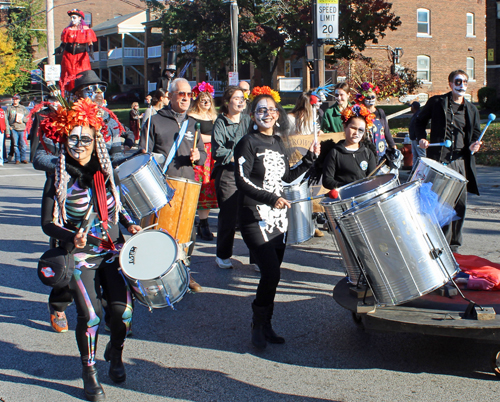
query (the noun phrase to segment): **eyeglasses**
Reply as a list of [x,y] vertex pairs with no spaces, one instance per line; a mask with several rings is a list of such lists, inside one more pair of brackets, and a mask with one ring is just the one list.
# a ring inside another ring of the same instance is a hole
[[373,100],[376,99],[376,96],[374,95],[370,96],[366,96],[365,99],[369,100]]
[[457,86],[459,86],[463,84],[463,85],[467,86],[468,84],[468,80],[464,80],[460,78],[456,78],[454,81],[454,84]]
[[193,94],[192,92],[176,91],[172,93],[179,95],[178,96],[183,98],[186,97],[191,98]]
[[261,107],[255,111],[255,114],[262,115],[267,114],[274,115],[278,113],[278,109],[276,108],[271,108]]
[[94,139],[91,137],[87,136],[83,136],[81,137],[77,135],[70,135],[68,138],[68,145],[71,147],[78,147],[78,143],[79,144],[84,147],[88,147],[89,146],[93,143]]
[[96,93],[97,92],[105,92],[107,88],[105,85],[99,84],[96,84],[92,85],[88,85],[82,88],[82,92]]

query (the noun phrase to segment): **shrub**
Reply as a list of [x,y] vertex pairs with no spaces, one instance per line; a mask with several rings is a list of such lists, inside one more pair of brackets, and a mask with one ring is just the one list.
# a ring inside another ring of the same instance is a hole
[[484,87],[478,90],[478,100],[481,107],[482,108],[495,109],[497,101],[497,93],[496,89],[489,87]]

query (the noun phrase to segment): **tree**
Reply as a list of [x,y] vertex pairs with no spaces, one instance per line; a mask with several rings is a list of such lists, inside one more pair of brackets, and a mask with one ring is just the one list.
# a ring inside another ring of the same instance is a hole
[[20,72],[8,90],[12,93],[17,93],[26,91],[30,87],[31,78],[28,72],[20,73],[23,71],[29,71],[36,67],[33,62],[33,57],[35,53],[35,45],[42,46],[46,43],[46,35],[43,31],[45,28],[45,13],[43,10],[45,3],[43,0],[12,0],[12,7],[9,11],[9,22],[7,26],[7,30],[8,38],[12,40],[14,44],[14,49],[18,57],[16,70]]
[[[276,57],[283,52],[285,48],[300,57],[305,54],[305,45],[312,42],[312,27],[311,0],[237,0],[240,12],[239,23],[240,32],[239,57],[242,62],[253,62],[263,77],[264,84],[269,85],[277,63]],[[230,27],[229,4],[219,0],[169,0],[163,13],[162,22],[166,45],[196,44],[196,56],[208,67],[220,67],[230,58]],[[381,0],[352,0],[340,2],[340,38],[334,42],[336,49],[335,58],[349,58],[365,48],[365,43],[369,41],[376,43],[379,37],[383,37],[387,29],[395,30],[402,23],[391,11],[391,4]],[[151,6],[158,9],[164,7],[156,0],[152,0]]]
[[0,29],[0,94],[4,94],[8,91],[16,79],[18,74],[16,74],[16,66],[18,62],[18,57],[14,49],[14,44],[12,40],[13,39],[9,39],[5,29]]

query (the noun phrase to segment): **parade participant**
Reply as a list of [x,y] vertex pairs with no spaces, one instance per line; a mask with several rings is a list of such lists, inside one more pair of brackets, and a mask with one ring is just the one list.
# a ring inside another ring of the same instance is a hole
[[164,70],[157,83],[157,89],[161,89],[166,93],[168,92],[171,84],[175,78],[176,69],[176,65],[168,65]]
[[131,106],[131,109],[129,113],[129,126],[130,130],[134,133],[134,139],[136,142],[139,141],[140,136],[140,132],[141,120],[143,118],[144,114],[140,114],[139,111],[139,103],[137,102],[133,102]]
[[[316,108],[317,121],[316,122],[318,128],[319,126],[319,115],[318,113],[321,102],[318,97],[312,94],[312,90],[303,93],[297,98],[294,109],[288,114],[291,126],[290,135],[309,135],[314,134],[314,127],[313,108]],[[318,130],[318,135],[324,134],[322,130]],[[311,102],[311,96],[316,98]]]
[[[202,166],[207,158],[202,139],[198,136],[196,145],[194,144],[195,124],[197,122],[186,114],[191,102],[192,93],[190,84],[185,78],[178,78],[172,81],[169,89],[168,96],[170,101],[168,106],[158,111],[158,113],[150,118],[151,122],[149,133],[149,142],[146,136],[142,136],[140,140],[139,147],[145,152],[159,153],[167,157],[179,134],[179,130],[184,121],[188,120],[188,126],[185,135],[178,148],[172,161],[169,165],[165,175],[172,177],[182,177],[190,180],[194,180],[194,172],[193,165]],[[196,292],[202,290],[201,286],[190,276],[190,289]],[[193,234],[191,238],[193,242],[188,253],[190,256],[194,248],[194,243],[196,239],[196,233],[193,226]]]
[[[119,250],[125,241],[118,225],[118,220],[133,235],[141,229],[122,208],[118,188],[105,143],[108,136],[106,126],[99,114],[99,107],[88,99],[81,99],[69,109],[61,106],[40,123],[45,136],[62,145],[55,174],[46,180],[42,201],[42,228],[45,234],[55,239],[75,257],[75,268],[69,287],[74,298],[78,315],[75,333],[83,367],[82,376],[85,395],[88,400],[95,401],[104,399],[105,395],[98,378],[95,366],[95,357],[99,327],[102,316],[101,298],[106,297],[110,318],[111,337],[104,354],[105,360],[110,362],[109,376],[116,383],[125,381],[126,374],[122,359],[123,344],[132,318],[132,297],[127,282],[119,270]],[[91,206],[98,215],[96,219],[84,226],[85,214]]]
[[229,269],[233,267],[231,261],[237,218],[238,199],[234,175],[234,147],[248,131],[251,122],[250,115],[243,113],[246,105],[243,89],[235,86],[228,86],[222,97],[222,104],[220,108],[220,113],[214,124],[212,139],[212,155],[214,162],[214,167],[212,171],[212,177],[215,181],[216,194],[219,207],[216,254],[215,262],[221,269]]
[[[452,251],[457,252],[462,243],[462,231],[466,210],[467,192],[479,195],[478,186],[476,176],[475,157],[470,152],[477,152],[482,144],[478,139],[481,133],[479,112],[477,108],[464,97],[468,84],[468,74],[462,70],[455,70],[449,74],[448,80],[451,91],[445,94],[431,97],[421,111],[416,122],[416,134],[420,147],[427,150],[427,157],[444,164],[466,177],[468,181],[467,190],[462,193],[455,207],[459,219],[442,228]],[[443,146],[428,148],[429,143],[439,143],[447,140],[451,140],[453,145],[449,148]],[[431,119],[430,141],[427,140],[426,126]]]
[[10,128],[8,122],[7,116],[4,111],[4,110],[0,108],[0,166],[4,166],[4,161],[6,158],[5,140],[8,134],[9,136],[10,134]]
[[372,83],[364,81],[358,89],[358,93],[356,95],[356,102],[364,104],[371,113],[375,115],[374,123],[369,130],[368,133],[371,140],[374,144],[376,149],[378,159],[385,155],[387,148],[397,149],[393,138],[390,132],[389,125],[385,113],[382,109],[376,108],[377,96],[380,91],[379,87]]
[[344,131],[341,116],[342,111],[349,105],[350,89],[348,84],[344,82],[345,83],[340,83],[335,86],[333,95],[335,100],[335,103],[325,111],[322,122],[321,126],[321,130],[328,133],[336,132],[340,132]]
[[413,115],[410,121],[409,128],[409,137],[411,141],[412,147],[411,145],[412,153],[412,165],[414,169],[418,163],[418,159],[422,157],[426,157],[426,150],[420,147],[419,146],[419,142],[416,135],[416,122],[420,112],[420,104],[418,101],[414,101],[411,105],[411,111]]
[[9,125],[10,128],[11,142],[13,144],[14,150],[15,163],[18,164],[22,163],[25,164],[29,163],[27,159],[27,146],[24,132],[26,128],[26,124],[28,120],[29,111],[26,107],[20,104],[20,96],[16,94],[12,98],[12,105],[8,106],[6,112]]
[[200,133],[207,156],[204,166],[195,166],[195,180],[202,184],[198,203],[198,214],[199,218],[198,235],[204,240],[212,241],[214,237],[209,226],[208,220],[210,209],[218,208],[217,200],[214,183],[211,179],[211,172],[213,168],[213,161],[211,153],[211,144],[212,132],[217,114],[215,110],[213,97],[215,92],[213,87],[209,83],[203,82],[197,85],[193,88],[194,100],[187,114],[196,120],[200,125]]
[[93,42],[97,42],[96,36],[93,30],[88,26],[84,20],[85,16],[83,12],[77,9],[73,9],[67,12],[71,19],[69,26],[64,29],[61,36],[61,46],[56,50],[56,54],[62,54],[61,69],[61,82],[67,82],[65,90],[72,90],[74,86],[74,82],[67,78],[77,76],[80,72],[92,69],[88,53],[93,54]]
[[308,152],[296,166],[290,168],[286,150],[279,135],[285,136],[288,128],[288,118],[279,104],[270,94],[260,94],[252,101],[252,117],[253,125],[250,132],[240,140],[235,149],[234,156],[236,162],[235,177],[238,190],[239,216],[239,223],[242,236],[253,257],[260,268],[261,276],[255,299],[252,304],[253,313],[252,334],[252,342],[255,347],[261,349],[265,348],[267,343],[285,343],[284,338],[277,336],[271,325],[276,291],[280,278],[280,266],[282,262],[286,245],[287,219],[287,209],[292,206],[283,196],[283,181],[290,182],[297,178],[312,165],[314,158],[313,153],[320,154],[320,145],[313,143]]
[[157,89],[154,93],[151,98],[151,106],[147,108],[145,112],[144,111],[143,121],[141,129],[145,136],[145,131],[147,128],[147,123],[151,115],[156,115],[159,110],[168,105],[169,101],[168,102],[168,97],[166,93],[163,89]]
[[370,113],[364,105],[353,105],[344,109],[341,115],[344,127],[345,139],[338,142],[326,157],[323,166],[323,175],[322,182],[323,186],[329,190],[343,186],[357,180],[363,179],[376,168],[376,159],[374,154],[366,147],[361,143],[366,135],[366,131],[373,125],[374,115]]

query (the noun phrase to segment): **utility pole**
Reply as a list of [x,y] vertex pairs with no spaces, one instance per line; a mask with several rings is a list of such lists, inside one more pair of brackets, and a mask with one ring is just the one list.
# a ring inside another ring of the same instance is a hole
[[55,57],[54,52],[55,52],[54,29],[54,17],[53,10],[54,6],[53,4],[53,0],[46,0],[46,15],[47,37],[47,41],[48,63],[50,65],[55,65]]
[[231,0],[230,7],[230,14],[231,36],[231,54],[232,72],[238,72],[238,38],[239,34],[238,29],[238,17],[239,11],[237,3],[237,0]]

